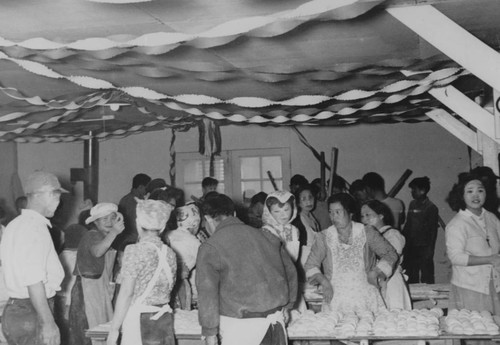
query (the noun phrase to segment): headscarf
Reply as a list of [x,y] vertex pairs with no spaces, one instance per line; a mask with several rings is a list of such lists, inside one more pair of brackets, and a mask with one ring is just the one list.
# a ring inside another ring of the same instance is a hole
[[186,205],[181,207],[176,208],[177,216],[176,214],[177,224],[177,230],[181,230],[190,232],[191,234],[196,235],[198,232],[201,221],[200,213],[198,207],[194,203],[190,203]]
[[186,265],[189,270],[193,269],[196,263],[197,253],[201,243],[195,235],[198,231],[201,220],[199,210],[197,206],[192,203],[181,207],[177,208],[177,222],[178,228],[167,233],[167,236],[170,242],[172,249],[176,252],[178,260]]
[[159,200],[149,200],[151,199],[144,200],[136,198],[137,203],[136,212],[136,222],[138,231],[151,230],[159,230],[160,234],[165,228],[167,222],[174,207],[166,202]]
[[[269,231],[285,242],[288,241],[295,240],[298,235],[298,229],[290,223],[296,218],[297,214],[297,208],[295,204],[295,200],[293,196],[290,192],[284,191],[274,191],[269,194],[266,199],[266,203],[264,204],[264,208],[262,218],[263,224],[263,228]],[[267,205],[267,200],[272,197],[277,198],[280,203],[286,203],[292,197],[292,201],[293,211],[291,217],[286,224],[282,225],[273,217],[270,210]]]

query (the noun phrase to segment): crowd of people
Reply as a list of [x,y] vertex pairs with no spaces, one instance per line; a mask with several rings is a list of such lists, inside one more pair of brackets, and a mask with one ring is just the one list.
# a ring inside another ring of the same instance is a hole
[[[85,330],[109,322],[111,326],[106,345],[175,344],[172,309],[197,308],[204,341],[208,344],[286,344],[286,325],[291,309],[302,311],[307,308],[303,293],[306,286],[318,286],[323,296],[322,310],[357,312],[412,308],[408,287],[409,283],[434,283],[434,253],[440,218],[438,209],[428,197],[431,184],[428,176],[414,178],[408,184],[412,197],[407,212],[403,202],[387,193],[383,176],[371,171],[350,184],[338,175],[325,185],[319,178],[310,183],[303,175],[293,175],[288,190],[256,193],[245,207],[239,206],[229,197],[217,191],[218,181],[208,176],[202,183],[203,195],[187,201],[182,190],[168,185],[165,180],[140,173],[133,178],[131,191],[117,203],[101,202],[94,205],[86,200],[77,222],[64,229],[64,246],[59,250],[51,230],[50,220],[58,207],[63,189],[55,175],[45,172],[34,172],[23,185],[26,195],[19,203],[19,215],[1,229],[0,255],[8,300],[2,316],[2,330],[9,344],[56,344],[87,345],[99,343],[85,336]],[[447,198],[450,207],[457,213],[445,228],[446,250],[452,265],[450,308],[484,310],[500,315],[500,225],[496,187],[498,177],[488,167],[479,167],[469,172],[460,174]]]

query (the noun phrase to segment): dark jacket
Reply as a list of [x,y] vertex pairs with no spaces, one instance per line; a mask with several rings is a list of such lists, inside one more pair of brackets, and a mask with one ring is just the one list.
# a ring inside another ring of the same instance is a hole
[[246,318],[255,313],[264,313],[284,307],[291,308],[296,300],[298,291],[296,268],[280,240],[270,233],[246,225],[234,217],[228,217],[219,224],[214,234],[205,242],[200,247],[197,258],[196,284],[198,292],[199,321],[202,327],[202,335],[213,335],[218,333],[219,319],[220,315],[236,318]]

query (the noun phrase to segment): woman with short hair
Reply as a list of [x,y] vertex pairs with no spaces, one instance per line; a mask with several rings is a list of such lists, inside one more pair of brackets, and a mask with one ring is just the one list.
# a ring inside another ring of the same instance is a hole
[[[398,255],[394,249],[382,236],[378,231],[371,226],[365,226],[352,220],[357,210],[355,201],[348,193],[337,193],[328,198],[329,212],[333,225],[320,233],[312,248],[311,252],[305,266],[306,275],[311,283],[321,285],[323,289],[323,309],[328,309],[340,312],[356,312],[367,311],[376,312],[385,308],[383,299],[379,290],[382,282],[392,275],[393,269],[398,259]],[[375,255],[380,259],[374,266]]]

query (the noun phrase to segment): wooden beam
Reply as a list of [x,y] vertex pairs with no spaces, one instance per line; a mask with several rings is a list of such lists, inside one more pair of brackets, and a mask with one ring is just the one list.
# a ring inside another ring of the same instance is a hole
[[500,139],[500,93],[498,90],[494,89],[493,90],[492,109],[491,109],[494,116],[495,126],[495,139]]
[[493,140],[488,136],[481,132],[478,132],[478,137],[479,145],[483,146],[481,148],[483,160],[483,166],[487,166],[491,168],[497,176],[499,173],[499,167],[498,160],[499,146],[497,142]]
[[446,111],[442,109],[437,109],[429,111],[425,114],[452,134],[467,145],[477,152],[479,152],[478,147],[478,143],[477,134],[471,129],[450,114]]
[[430,90],[429,93],[454,112],[493,140],[495,140],[495,124],[493,115],[462,93],[452,86],[448,86],[448,87]]
[[476,76],[491,86],[495,89],[500,90],[500,54],[482,42],[430,5],[423,5],[421,6],[389,8],[385,10],[411,29],[431,44],[464,67]]

